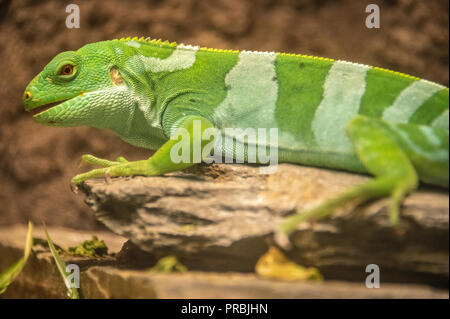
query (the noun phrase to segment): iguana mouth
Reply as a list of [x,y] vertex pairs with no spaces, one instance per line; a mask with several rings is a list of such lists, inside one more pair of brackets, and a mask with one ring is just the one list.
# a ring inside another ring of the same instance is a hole
[[32,112],[33,116],[35,116],[47,111],[51,108],[52,108],[67,101],[69,99],[64,99],[66,100],[63,100],[46,104],[42,105],[27,111]]

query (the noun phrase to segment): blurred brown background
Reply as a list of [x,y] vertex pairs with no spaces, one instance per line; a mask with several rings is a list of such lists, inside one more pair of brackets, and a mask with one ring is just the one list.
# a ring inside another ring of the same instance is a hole
[[[81,154],[90,153],[106,158],[124,155],[131,159],[147,158],[151,152],[130,146],[110,133],[90,128],[53,128],[41,126],[33,122],[30,114],[23,111],[21,99],[25,86],[55,54],[65,50],[75,50],[87,43],[126,36],[147,36],[209,47],[237,49],[278,51],[317,55],[389,68],[449,85],[449,35],[448,0],[366,0],[223,0],[217,1],[181,0],[125,1],[72,1],[0,0],[0,224],[10,224],[30,220],[82,229],[94,229],[100,227],[83,201],[82,196],[73,194],[69,186],[71,177],[88,166],[79,166]],[[371,3],[379,4],[381,11],[381,29],[367,29],[364,24],[366,16],[365,7]],[[65,28],[66,6],[75,2],[80,7],[81,29]]]

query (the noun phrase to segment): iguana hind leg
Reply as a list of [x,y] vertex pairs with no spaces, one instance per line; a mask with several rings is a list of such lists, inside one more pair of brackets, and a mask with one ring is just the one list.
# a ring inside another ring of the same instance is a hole
[[390,196],[390,220],[393,225],[398,224],[400,207],[405,196],[410,192],[416,189],[418,185],[418,176],[410,160],[393,136],[388,125],[379,120],[358,116],[350,122],[346,129],[359,158],[368,171],[375,176],[375,179],[353,188],[308,211],[286,218],[283,222],[281,228],[282,233],[288,234],[295,230],[299,223],[312,219],[322,218],[330,214],[337,208],[348,202],[353,201],[363,202],[371,199]]

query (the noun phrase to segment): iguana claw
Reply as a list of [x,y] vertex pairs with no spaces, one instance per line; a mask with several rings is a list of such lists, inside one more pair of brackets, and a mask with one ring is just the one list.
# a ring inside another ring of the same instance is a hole
[[79,174],[72,178],[72,183],[79,184],[90,178],[101,177],[107,176],[108,177],[124,176],[141,175],[149,176],[153,175],[157,175],[157,172],[152,168],[150,160],[146,160],[136,161],[131,162],[127,160],[123,157],[118,157],[115,161],[111,161],[104,159],[98,158],[90,154],[82,155],[82,160],[90,164],[98,165],[103,168],[94,169],[85,173]]

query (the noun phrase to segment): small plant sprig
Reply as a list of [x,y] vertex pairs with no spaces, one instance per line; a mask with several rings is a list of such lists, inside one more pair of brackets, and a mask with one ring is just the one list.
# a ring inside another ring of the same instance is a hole
[[28,222],[28,229],[23,257],[19,259],[19,260],[4,271],[0,275],[0,294],[4,293],[9,285],[11,284],[20,273],[25,265],[31,252],[31,249],[33,245],[33,239],[32,235],[33,231],[33,226],[32,222]]
[[81,298],[79,296],[78,289],[74,287],[71,287],[69,278],[67,277],[70,275],[66,270],[66,265],[65,263],[60,256],[47,231],[46,226],[45,229],[45,233],[49,247],[54,259],[58,269],[64,281],[65,285],[67,289],[67,294],[70,299],[77,299]]

